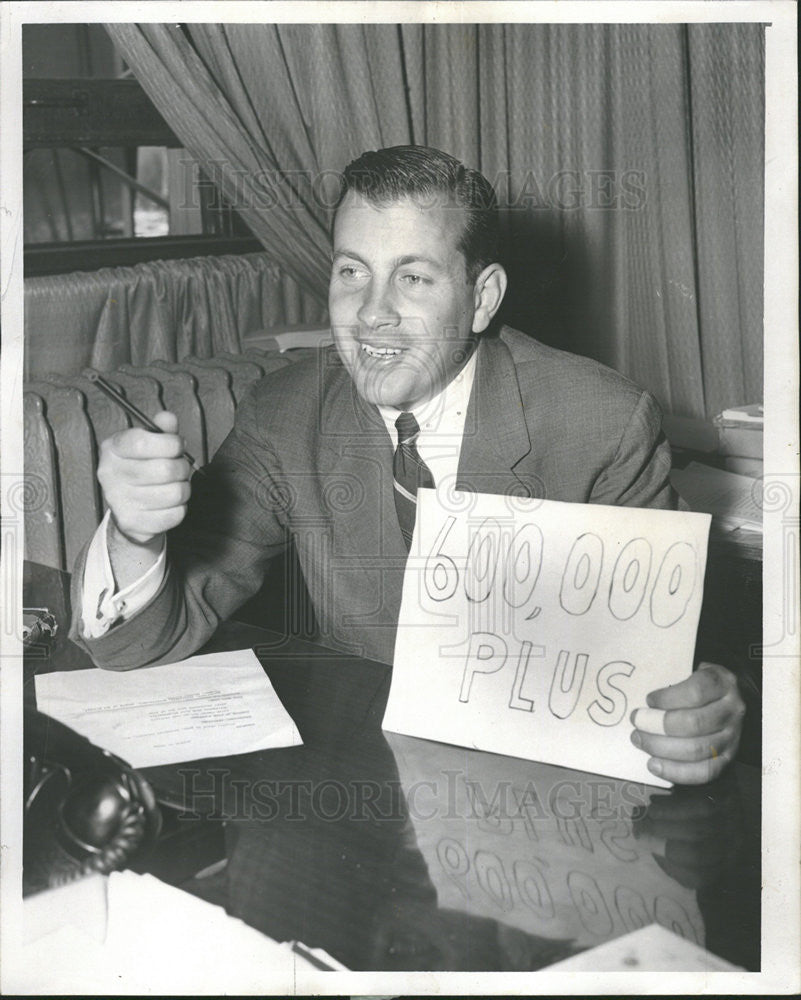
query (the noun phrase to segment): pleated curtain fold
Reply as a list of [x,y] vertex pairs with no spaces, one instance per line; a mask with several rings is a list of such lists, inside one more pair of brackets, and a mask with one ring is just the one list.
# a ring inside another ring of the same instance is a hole
[[331,208],[338,171],[365,149],[412,142],[438,146],[485,172],[500,195],[505,241],[504,259],[513,280],[504,316],[533,336],[606,362],[653,392],[667,411],[686,416],[709,416],[728,405],[762,399],[762,269],[764,34],[759,24],[657,25],[407,24],[225,24],[173,25],[117,23],[107,29],[163,117],[282,267],[324,303],[329,265]]
[[34,379],[56,373],[70,376],[89,366],[108,372],[124,363],[145,365],[157,360],[178,361],[190,354],[204,358],[227,352],[241,352],[244,336],[274,327],[295,324],[322,325],[326,310],[273,263],[265,252],[140,263],[130,267],[118,267],[25,279],[25,378]]

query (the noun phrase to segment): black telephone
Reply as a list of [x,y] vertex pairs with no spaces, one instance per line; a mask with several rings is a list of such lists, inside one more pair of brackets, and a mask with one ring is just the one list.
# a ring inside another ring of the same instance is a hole
[[25,753],[24,800],[23,896],[66,883],[91,873],[105,874],[125,867],[131,857],[151,845],[157,839],[161,826],[161,814],[152,789],[144,777],[110,752],[99,748],[67,726],[32,708],[24,714],[24,749]]

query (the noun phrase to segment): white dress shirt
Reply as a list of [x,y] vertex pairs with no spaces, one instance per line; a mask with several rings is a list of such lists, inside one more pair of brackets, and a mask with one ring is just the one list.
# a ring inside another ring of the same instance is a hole
[[[411,410],[420,428],[420,433],[416,442],[418,453],[431,471],[437,489],[453,488],[455,484],[464,431],[466,413],[475,374],[476,356],[475,351],[459,373],[437,396]],[[395,449],[398,442],[398,434],[395,422],[402,411],[393,407],[378,406]]]
[[164,577],[166,562],[166,546],[164,542],[157,561],[136,581],[120,591],[115,591],[116,586],[110,561],[106,536],[110,515],[108,510],[94,535],[88,551],[85,565],[82,596],[82,615],[81,622],[84,637],[95,638],[103,636],[114,624],[130,618],[146,606],[159,590]]
[[[90,544],[85,565],[82,598],[82,624],[84,637],[97,638],[105,635],[112,626],[131,618],[151,601],[162,584],[166,567],[166,545],[162,545],[162,550],[156,562],[135,582],[117,592],[108,552],[106,533],[110,515],[107,511]],[[411,410],[421,429],[416,443],[419,454],[430,470],[437,490],[450,491],[455,488],[467,408],[475,376],[476,351],[457,375],[435,398]],[[393,407],[378,406],[394,448],[397,444],[396,419],[402,411]]]

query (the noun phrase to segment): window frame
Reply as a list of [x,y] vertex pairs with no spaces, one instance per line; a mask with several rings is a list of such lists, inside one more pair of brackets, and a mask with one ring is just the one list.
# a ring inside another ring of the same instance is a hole
[[[133,78],[24,78],[23,83],[23,150],[86,147],[91,150],[110,148],[132,149],[141,146],[161,146],[174,150],[183,146],[156,109],[137,80]],[[153,260],[257,252],[264,248],[255,237],[244,235],[193,234],[158,237],[121,237],[105,239],[24,244],[24,276],[30,277],[99,269],[103,267],[128,266]]]

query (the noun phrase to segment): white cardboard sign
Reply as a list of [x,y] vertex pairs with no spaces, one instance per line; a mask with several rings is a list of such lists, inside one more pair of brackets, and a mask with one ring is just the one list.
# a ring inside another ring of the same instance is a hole
[[391,689],[383,723],[386,730],[658,785],[668,785],[647,771],[645,753],[631,745],[631,711],[646,706],[646,694],[690,676],[701,605],[710,515],[565,503],[483,494],[456,494],[464,503],[461,512],[444,503],[435,490],[419,490],[415,533],[405,574]]

